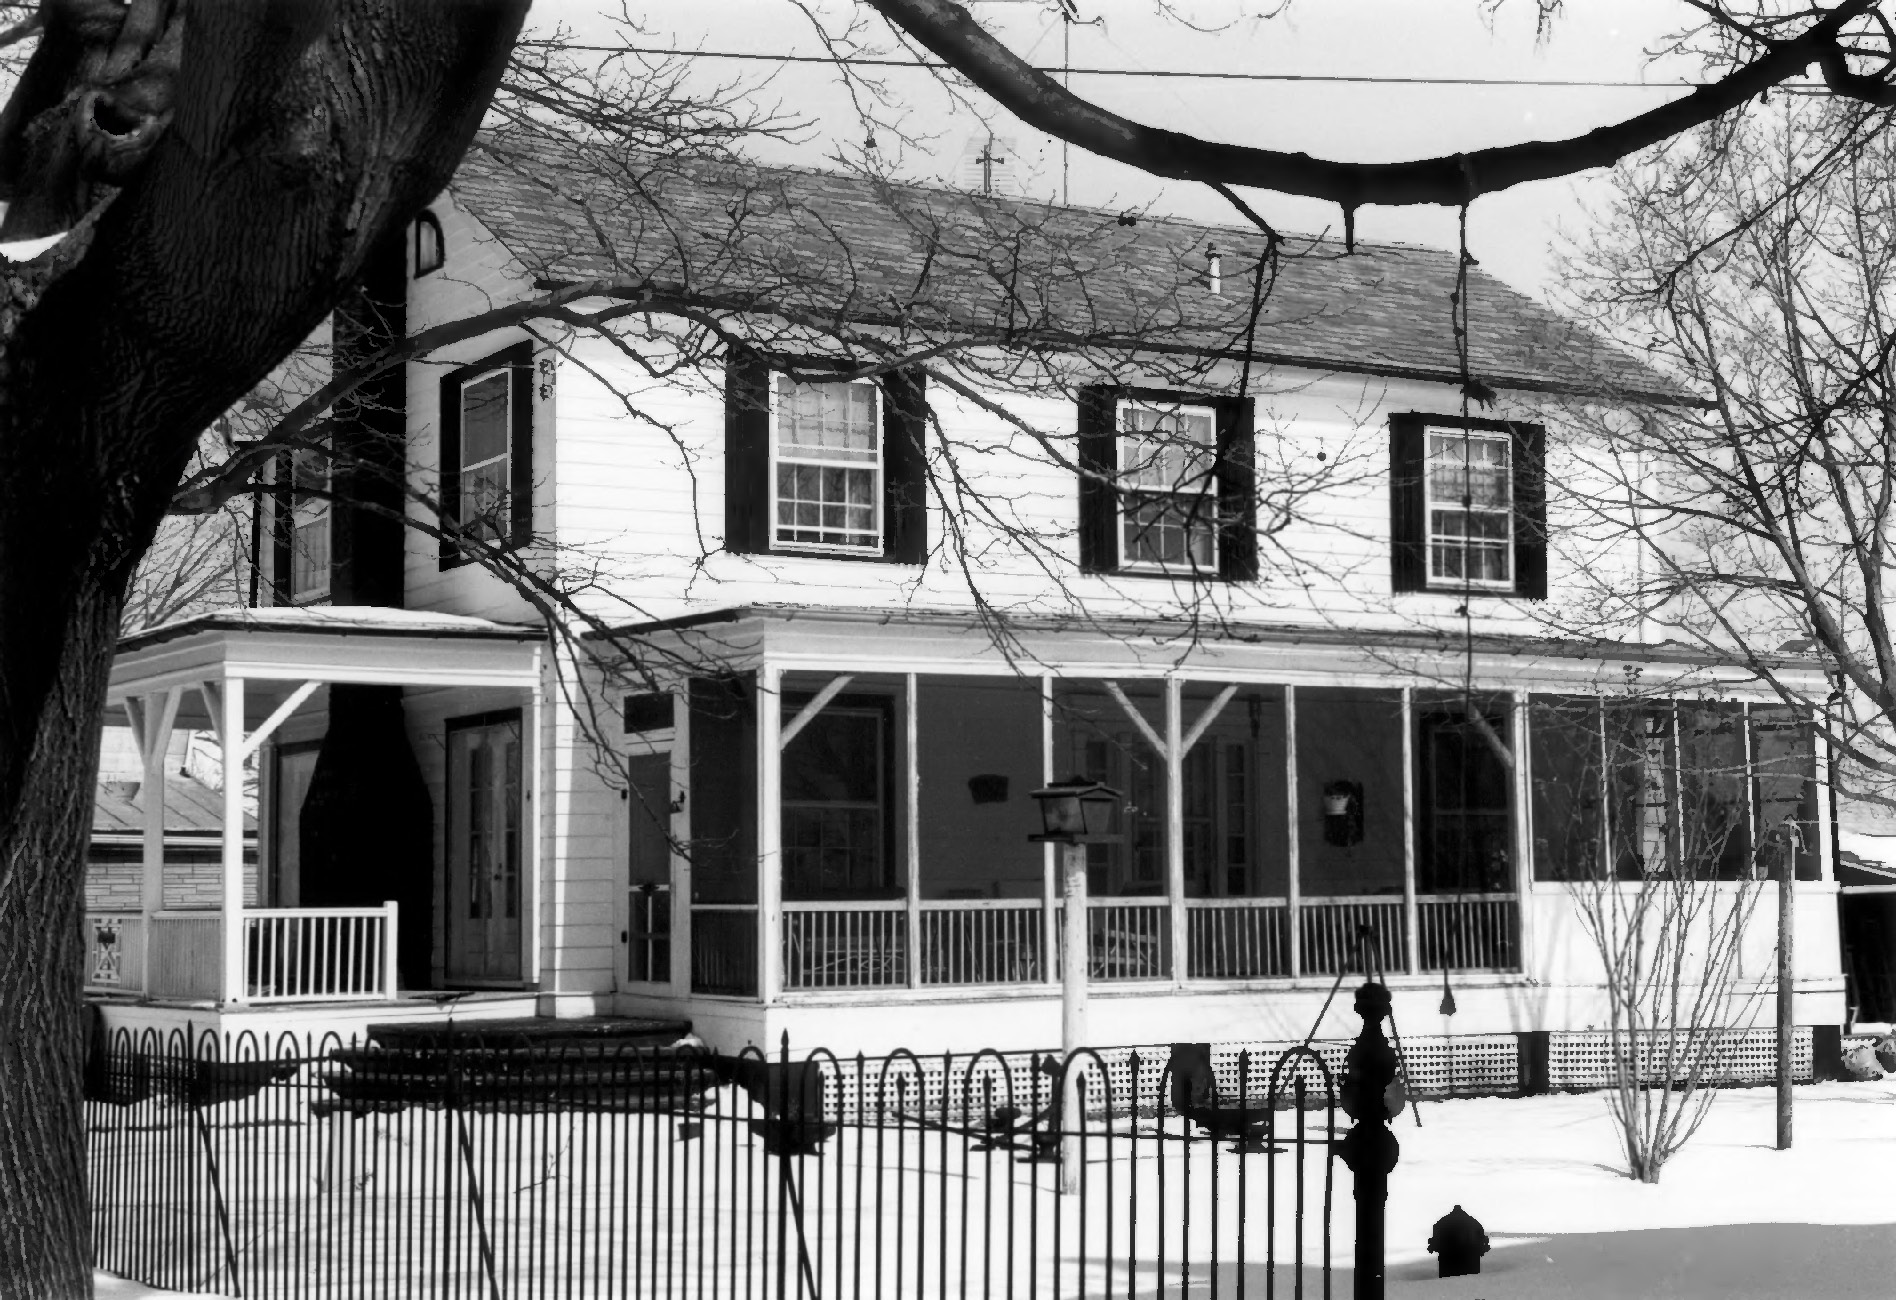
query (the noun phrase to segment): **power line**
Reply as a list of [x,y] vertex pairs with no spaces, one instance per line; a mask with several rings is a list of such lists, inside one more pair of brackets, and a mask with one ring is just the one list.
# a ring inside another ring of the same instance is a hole
[[[1092,67],[1033,66],[1035,72],[1103,77],[1271,82],[1550,88],[1596,88],[1668,91],[1692,90],[1711,83],[1693,82],[1653,83],[1599,80],[1421,77],[1235,72]],[[793,64],[822,64],[871,67],[952,70],[952,65],[936,60],[893,59],[852,56],[777,54],[633,46],[575,45],[549,40],[524,40],[521,45],[591,53],[648,55]],[[1785,82],[1776,89],[1822,89],[1821,83]]]

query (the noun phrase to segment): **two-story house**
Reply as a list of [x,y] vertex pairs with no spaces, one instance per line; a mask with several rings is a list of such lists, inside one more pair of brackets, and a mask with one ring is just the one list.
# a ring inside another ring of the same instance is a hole
[[[1113,839],[1087,848],[1091,1030],[1100,1043],[1301,1040],[1343,971],[1384,971],[1408,1035],[1603,1026],[1600,966],[1575,891],[1634,891],[1683,862],[1741,892],[1773,853],[1796,860],[1798,1022],[1842,1023],[1831,826],[1821,747],[1741,666],[1621,633],[1565,638],[1576,567],[1637,563],[1632,544],[1571,500],[1594,449],[1562,431],[1562,409],[1686,400],[1663,380],[1451,254],[1419,248],[1286,240],[1273,261],[1259,231],[1015,202],[809,171],[643,159],[613,169],[514,144],[474,158],[370,281],[387,329],[418,334],[563,291],[562,311],[519,314],[407,364],[352,414],[383,480],[304,451],[285,459],[264,535],[277,554],[269,607],[191,619],[126,641],[111,689],[149,749],[187,723],[262,761],[260,908],[231,886],[217,912],[142,907],[111,1016],[122,1022],[336,1027],[441,1015],[676,1015],[714,1045],[1028,1049],[1059,1041],[1061,900],[1031,792],[1057,777],[1095,778],[1121,792]],[[1755,886],[1737,988],[1770,986],[1776,896]],[[380,505],[371,511],[322,494],[346,473]],[[1819,665],[1781,665],[1821,699]]]

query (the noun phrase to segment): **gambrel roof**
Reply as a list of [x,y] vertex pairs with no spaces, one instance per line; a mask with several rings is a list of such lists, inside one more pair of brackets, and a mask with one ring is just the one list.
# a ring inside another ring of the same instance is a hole
[[[458,171],[450,191],[543,285],[603,281],[668,297],[682,293],[728,309],[896,325],[922,337],[1031,338],[1180,353],[1242,355],[1264,237],[1255,229],[1002,198],[839,173],[692,158],[594,155],[541,136],[483,137]],[[1458,256],[1414,246],[1285,237],[1248,350],[1258,360],[1319,370],[1457,383],[1460,373],[1450,320]],[[1485,386],[1678,402],[1692,400],[1674,383],[1554,311],[1470,265],[1471,373]],[[1208,280],[1214,250],[1222,276],[1215,292]]]

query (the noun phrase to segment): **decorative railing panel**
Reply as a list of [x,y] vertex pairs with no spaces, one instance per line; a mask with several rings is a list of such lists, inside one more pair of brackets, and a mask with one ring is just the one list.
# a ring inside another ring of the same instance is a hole
[[87,913],[84,917],[85,950],[84,985],[89,992],[142,992],[146,920],[137,913]]
[[921,980],[926,985],[1014,984],[1040,981],[1046,977],[1044,907],[1038,899],[966,902],[926,901],[921,904]]
[[160,998],[222,1000],[222,921],[219,912],[201,913],[157,913],[148,920],[146,939],[150,947],[150,996]]

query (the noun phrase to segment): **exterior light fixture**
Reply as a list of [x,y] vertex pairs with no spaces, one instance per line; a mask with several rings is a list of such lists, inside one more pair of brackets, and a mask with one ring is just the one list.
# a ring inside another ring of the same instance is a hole
[[1070,844],[1105,842],[1109,839],[1113,815],[1122,798],[1120,792],[1102,783],[1072,776],[1031,793],[1040,806],[1043,832],[1030,837],[1031,841]]

